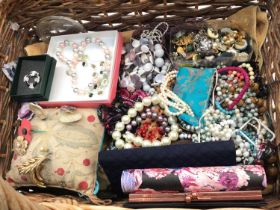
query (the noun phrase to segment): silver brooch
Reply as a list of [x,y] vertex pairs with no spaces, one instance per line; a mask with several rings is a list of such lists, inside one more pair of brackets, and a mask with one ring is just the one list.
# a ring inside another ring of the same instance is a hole
[[36,71],[31,71],[30,73],[24,76],[23,81],[27,84],[28,88],[32,89],[36,88],[34,87],[40,83],[40,74]]

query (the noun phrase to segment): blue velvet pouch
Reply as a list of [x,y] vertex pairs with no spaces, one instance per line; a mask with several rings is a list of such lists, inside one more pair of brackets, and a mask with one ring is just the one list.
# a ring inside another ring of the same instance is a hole
[[[191,116],[185,113],[180,115],[179,118],[191,125],[197,126],[202,115],[204,111],[208,106],[209,98],[211,94],[213,84],[213,80],[215,72],[215,68],[207,68],[201,69],[186,67],[180,67],[177,74],[176,83],[173,90],[174,93],[190,106],[195,116]],[[170,111],[177,111],[174,107],[170,107]]]

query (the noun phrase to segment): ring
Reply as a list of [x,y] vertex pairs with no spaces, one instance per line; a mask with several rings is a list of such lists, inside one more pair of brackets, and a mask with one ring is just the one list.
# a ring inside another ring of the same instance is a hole
[[40,83],[40,74],[36,71],[31,71],[30,73],[24,76],[23,81],[27,84],[28,88],[33,89],[34,89],[36,85]]

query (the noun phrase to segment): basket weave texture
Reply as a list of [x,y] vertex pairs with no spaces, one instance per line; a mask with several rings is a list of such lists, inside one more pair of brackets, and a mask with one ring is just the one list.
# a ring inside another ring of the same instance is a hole
[[[58,15],[67,16],[77,20],[84,25],[87,30],[131,30],[148,23],[165,21],[171,24],[179,24],[183,22],[208,19],[213,18],[224,18],[249,5],[259,5],[261,9],[267,10],[270,18],[270,25],[266,40],[262,50],[264,60],[264,64],[261,72],[265,82],[269,90],[269,96],[267,100],[270,115],[271,115],[277,138],[276,142],[280,142],[280,125],[276,122],[280,122],[280,24],[280,0],[274,0],[182,0],[91,0],[0,0],[0,64],[1,68],[5,63],[12,61],[23,54],[23,47],[34,38],[36,24],[41,18],[52,15]],[[12,151],[12,144],[15,127],[17,124],[16,118],[18,105],[10,100],[9,93],[10,83],[6,78],[2,71],[0,71],[0,173],[4,176],[10,162]],[[13,30],[18,23],[20,27],[18,30]],[[279,191],[279,184],[275,189]]]

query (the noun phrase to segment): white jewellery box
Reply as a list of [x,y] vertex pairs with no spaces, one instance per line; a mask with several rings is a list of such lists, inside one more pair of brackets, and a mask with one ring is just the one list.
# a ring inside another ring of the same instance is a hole
[[81,107],[96,107],[102,104],[108,105],[111,104],[115,97],[119,73],[122,45],[122,39],[120,33],[117,31],[105,31],[101,32],[94,32],[57,36],[51,38],[47,54],[56,58],[57,62],[49,99],[48,101],[40,102],[40,105],[50,107],[67,105]]

